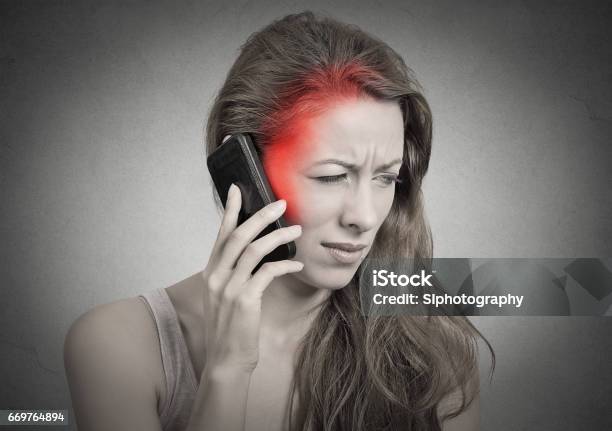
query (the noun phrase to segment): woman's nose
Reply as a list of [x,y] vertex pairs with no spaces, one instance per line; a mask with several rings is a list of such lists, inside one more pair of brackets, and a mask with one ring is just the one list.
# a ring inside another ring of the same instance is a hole
[[370,230],[376,227],[377,219],[377,214],[373,192],[366,181],[356,187],[348,190],[342,210],[341,219],[341,224],[346,227],[363,232]]

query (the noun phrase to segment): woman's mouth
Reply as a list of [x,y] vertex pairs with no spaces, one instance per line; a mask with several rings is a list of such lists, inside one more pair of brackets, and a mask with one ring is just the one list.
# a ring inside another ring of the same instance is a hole
[[338,243],[321,243],[327,249],[329,253],[334,259],[340,263],[345,264],[352,264],[357,262],[360,260],[366,245],[362,244]]

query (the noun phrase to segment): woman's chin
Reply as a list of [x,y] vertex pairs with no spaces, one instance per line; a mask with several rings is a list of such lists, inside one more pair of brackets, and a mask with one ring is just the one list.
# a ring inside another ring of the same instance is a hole
[[320,289],[336,290],[341,289],[348,285],[355,273],[355,271],[345,268],[322,268],[317,265],[309,265],[305,263],[304,269],[298,273],[295,274],[298,279],[303,282]]

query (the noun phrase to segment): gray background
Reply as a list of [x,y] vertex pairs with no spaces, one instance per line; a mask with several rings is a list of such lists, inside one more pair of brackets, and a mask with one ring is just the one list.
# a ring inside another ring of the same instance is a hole
[[[385,40],[403,56],[422,82],[434,113],[434,150],[424,189],[438,257],[612,257],[612,146],[611,3],[502,1],[486,2],[421,1],[306,2],[226,1],[218,2],[13,1],[1,3],[0,44],[0,176],[2,211],[0,230],[0,408],[68,408],[70,404],[62,363],[62,340],[72,320],[93,306],[171,284],[203,269],[218,226],[202,146],[202,127],[212,99],[246,37],[276,17],[310,8],[358,25]],[[607,318],[507,318],[473,318],[497,351],[499,365],[491,385],[483,380],[483,429],[507,430],[610,429],[612,390],[612,321]]]

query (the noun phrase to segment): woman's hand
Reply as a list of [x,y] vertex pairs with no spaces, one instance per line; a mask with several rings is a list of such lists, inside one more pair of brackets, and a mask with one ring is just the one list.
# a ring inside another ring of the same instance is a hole
[[290,242],[301,235],[301,226],[297,225],[276,230],[254,241],[258,234],[282,215],[286,208],[286,202],[281,199],[261,209],[238,227],[237,222],[242,200],[239,188],[232,184],[229,191],[222,223],[207,266],[202,272],[204,280],[204,301],[206,370],[227,370],[250,373],[255,369],[258,361],[258,352],[262,294],[273,279],[282,275],[299,271],[304,267],[301,262],[287,260],[264,263],[253,276],[253,270],[263,257],[282,244]]

